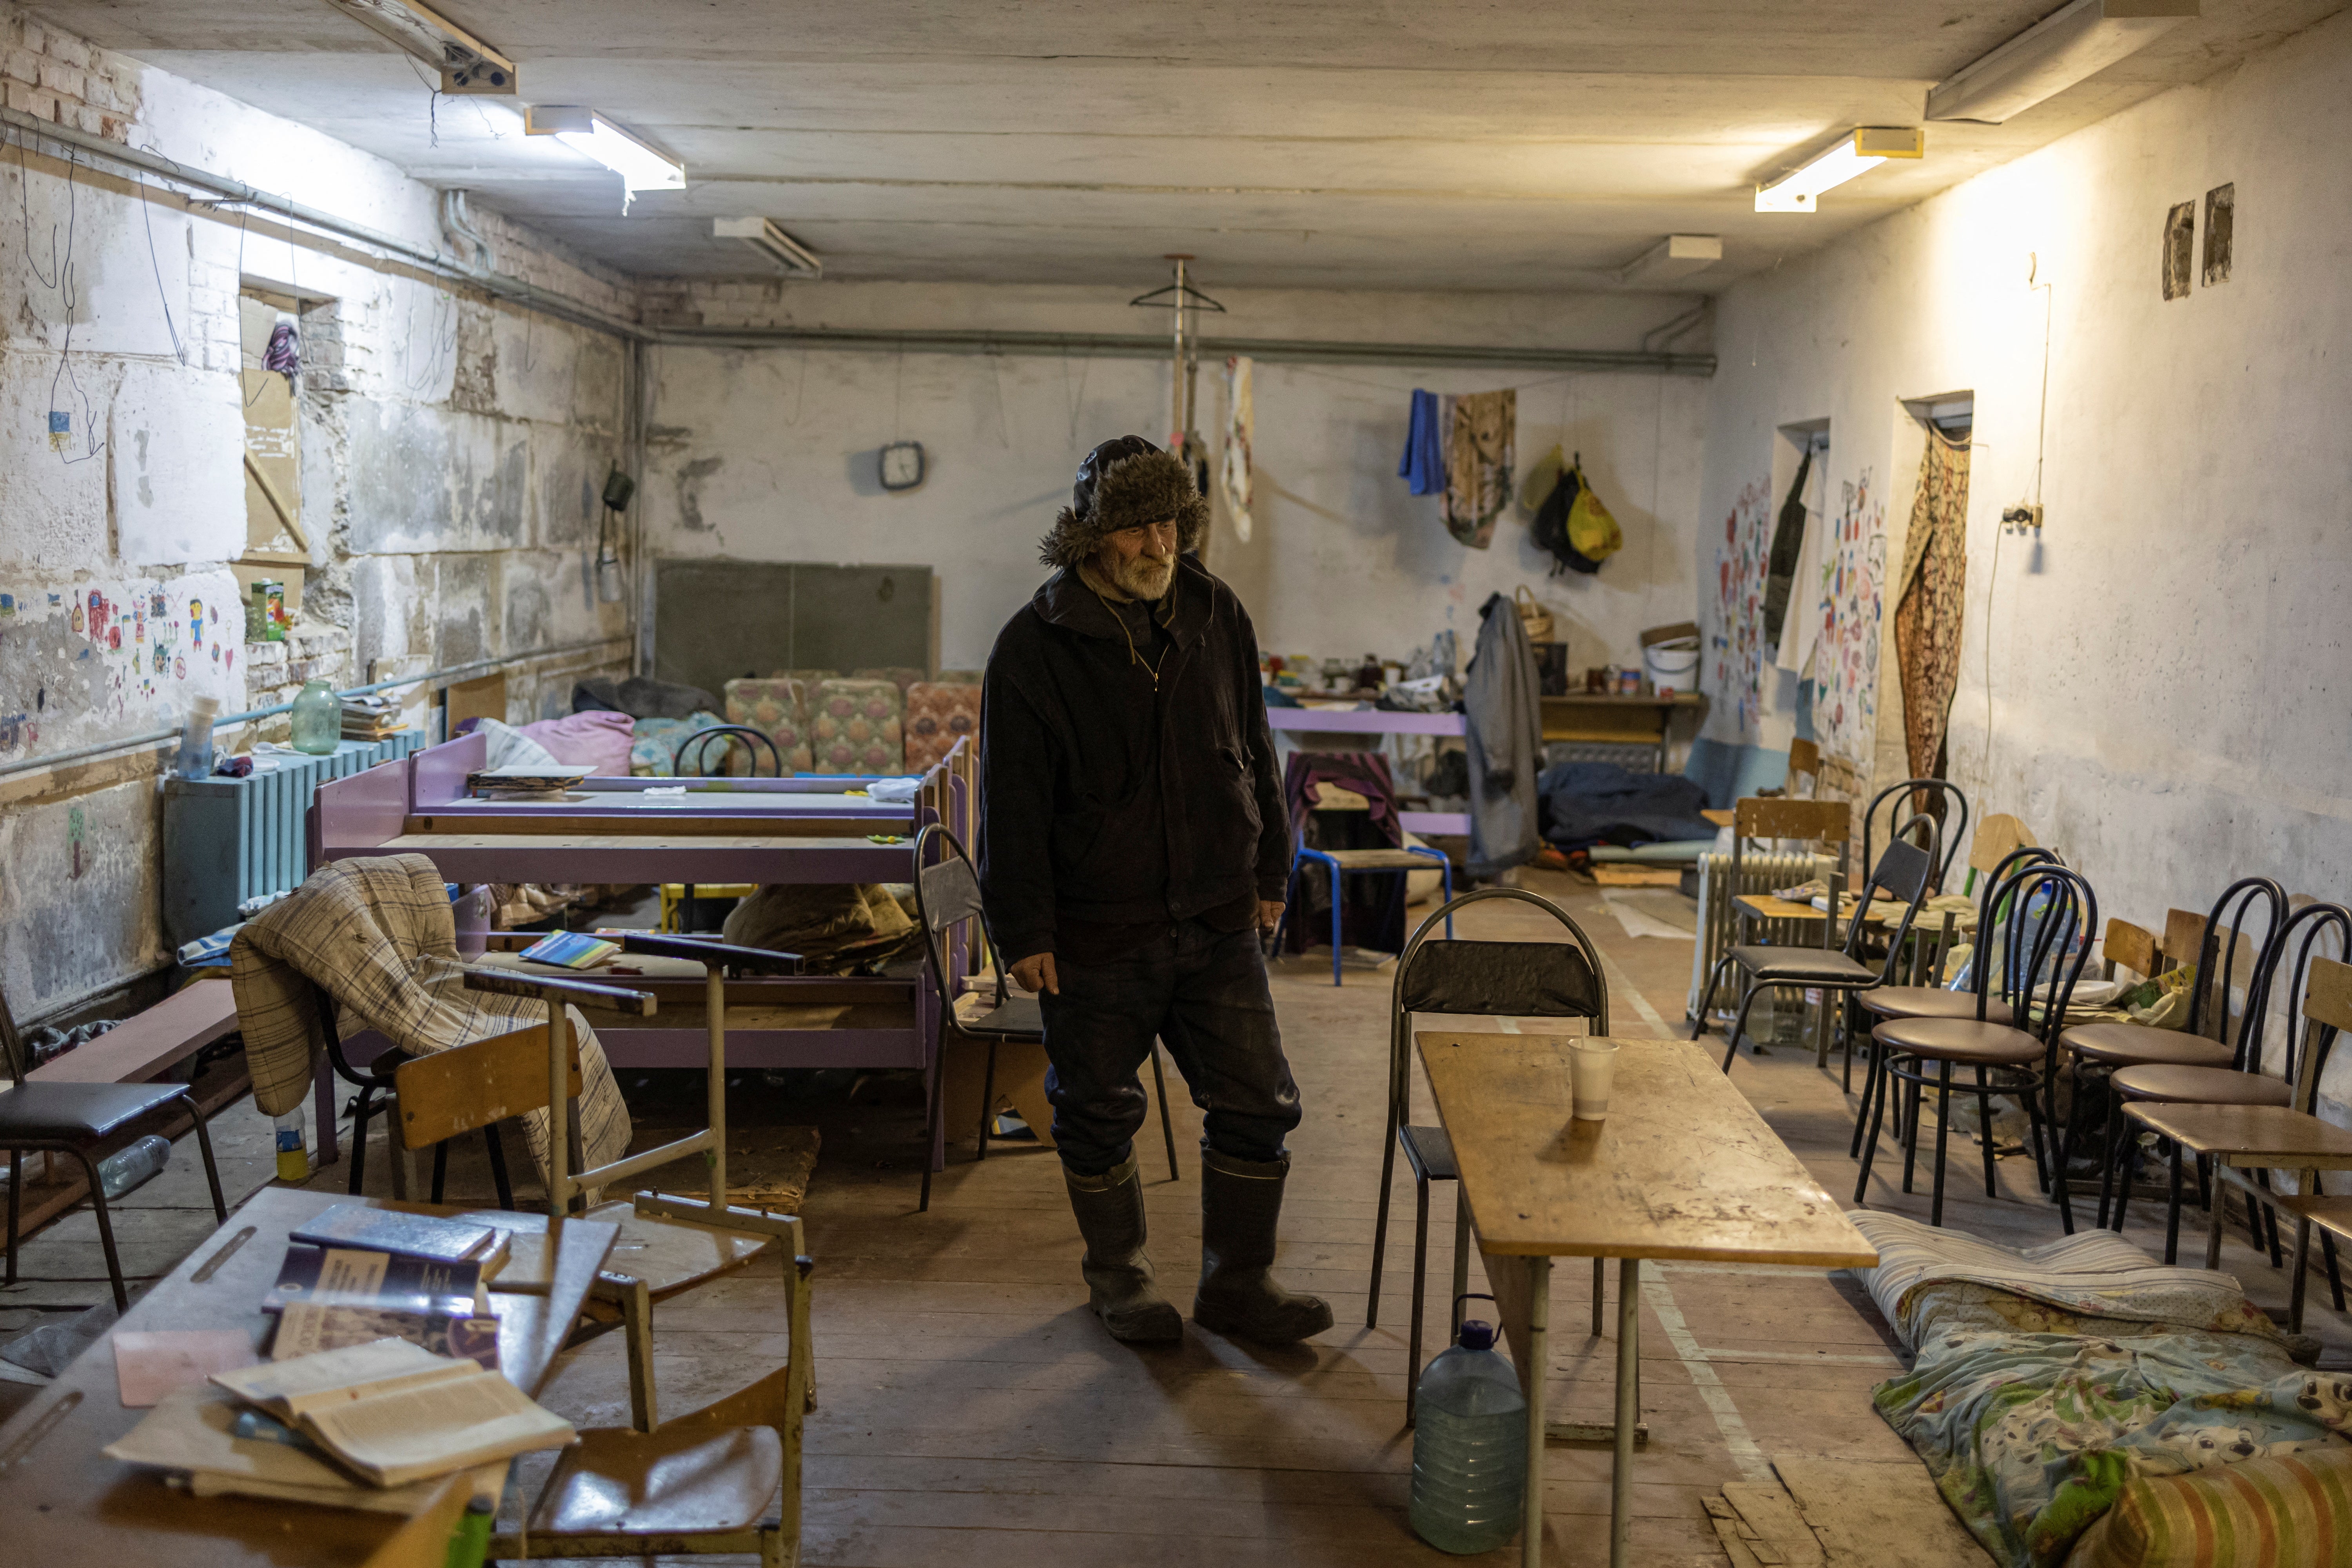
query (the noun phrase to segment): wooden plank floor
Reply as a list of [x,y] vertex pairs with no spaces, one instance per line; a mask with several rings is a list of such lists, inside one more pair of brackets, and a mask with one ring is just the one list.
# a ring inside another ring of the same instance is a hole
[[[1280,1265],[1287,1279],[1331,1299],[1339,1323],[1311,1345],[1268,1352],[1191,1329],[1181,1346],[1139,1352],[1110,1342],[1084,1309],[1076,1237],[1053,1154],[999,1144],[983,1164],[957,1149],[926,1214],[915,1213],[920,1103],[856,1104],[748,1083],[737,1090],[735,1118],[819,1122],[824,1143],[805,1209],[815,1274],[819,1410],[810,1418],[804,1562],[849,1568],[1025,1564],[1377,1565],[1452,1561],[1418,1542],[1405,1521],[1412,1435],[1402,1427],[1412,1192],[1399,1173],[1378,1328],[1363,1326],[1380,1163],[1389,973],[1355,970],[1335,989],[1327,958],[1284,961],[1274,984],[1286,1045],[1304,1098]],[[1868,1390],[1900,1366],[1885,1324],[1852,1278],[1801,1271],[1683,1264],[1650,1269],[1643,1284],[1643,1409],[1654,1440],[1636,1458],[1634,1560],[1643,1564],[1723,1564],[1701,1502],[1727,1480],[1768,1479],[1767,1456],[1783,1453],[1902,1461],[1909,1451],[1871,1410]],[[662,1408],[677,1415],[781,1360],[785,1342],[774,1275],[763,1267],[661,1307],[656,1317]],[[1852,1193],[1851,1099],[1801,1051],[1740,1059],[1733,1077],[1835,1195]],[[1592,889],[1538,874],[1528,880],[1582,921],[1611,964],[1619,1034],[1681,1033],[1690,943],[1628,937]],[[1153,1126],[1141,1142],[1154,1255],[1169,1295],[1187,1308],[1199,1258],[1197,1113],[1178,1104],[1181,1179],[1169,1182]],[[1548,1561],[1580,1565],[1605,1561],[1608,1453],[1554,1446],[1547,1466]],[[1613,1342],[1583,1338],[1589,1274],[1572,1262],[1556,1271],[1550,1395],[1557,1411],[1599,1418],[1610,1408]],[[1973,1152],[1957,1141],[1947,1223],[2019,1246],[2055,1239],[2061,1230],[2021,1158],[2000,1162],[2001,1198],[1986,1200]],[[616,1335],[571,1353],[544,1397],[583,1423],[625,1421],[627,1394]],[[1539,936],[1542,916],[1496,900],[1465,916],[1459,935]],[[1443,1192],[1432,1217],[1431,1321],[1442,1324],[1453,1234],[1451,1192]],[[2225,1258],[2259,1302],[2284,1310],[2284,1280],[2235,1238]],[[2352,1337],[2315,1289],[2308,1322],[2337,1362],[2352,1360]],[[1883,1163],[1872,1205],[1925,1216],[1927,1194],[1898,1192],[1899,1166]],[[461,1144],[452,1165],[452,1198],[483,1198],[478,1157]],[[2140,1205],[2129,1234],[2160,1248],[2161,1210]],[[141,1239],[141,1272],[169,1250],[161,1236]],[[211,1226],[187,1215],[182,1254]],[[381,1157],[371,1159],[369,1190],[385,1185]],[[341,1186],[340,1165],[312,1180]]]

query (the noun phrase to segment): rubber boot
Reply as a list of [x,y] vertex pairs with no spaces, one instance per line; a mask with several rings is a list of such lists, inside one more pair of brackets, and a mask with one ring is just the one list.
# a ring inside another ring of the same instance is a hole
[[1199,1325],[1223,1334],[1266,1345],[1289,1345],[1330,1327],[1334,1317],[1322,1298],[1287,1291],[1270,1276],[1288,1160],[1262,1163],[1240,1160],[1204,1148],[1202,1165],[1202,1271],[1192,1314]]
[[1181,1320],[1176,1310],[1155,1288],[1152,1264],[1144,1252],[1146,1220],[1136,1156],[1131,1152],[1122,1163],[1102,1175],[1083,1176],[1065,1172],[1074,1213],[1087,1247],[1080,1268],[1090,1290],[1089,1305],[1114,1338],[1126,1342],[1162,1342],[1181,1339]]

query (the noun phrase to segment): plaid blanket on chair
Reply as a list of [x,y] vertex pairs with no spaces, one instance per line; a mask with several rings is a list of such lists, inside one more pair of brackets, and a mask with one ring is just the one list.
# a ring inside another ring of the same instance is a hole
[[[323,1040],[312,982],[331,994],[341,1009],[341,1036],[373,1027],[410,1054],[430,1053],[546,1021],[543,1003],[464,988],[466,967],[456,952],[454,917],[445,883],[429,858],[405,856],[341,860],[319,869],[290,897],[267,909],[238,931],[231,946],[231,975],[257,1104],[265,1114],[279,1115],[300,1105],[310,1085],[313,1050]],[[630,1116],[594,1035],[576,1008],[566,1009],[580,1047],[583,1081],[580,1112],[583,1150],[591,1167],[618,1159],[631,1140]],[[543,1181],[547,1166],[547,1113],[543,1108],[520,1119]]]

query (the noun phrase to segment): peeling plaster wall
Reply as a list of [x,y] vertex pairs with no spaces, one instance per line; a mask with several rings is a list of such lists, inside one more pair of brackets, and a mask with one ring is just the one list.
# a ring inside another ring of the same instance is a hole
[[[2310,127],[2334,123],[2352,94],[2352,15],[2340,15],[2210,82],[2169,92],[1727,293],[1719,318],[1705,510],[1716,537],[1764,482],[1776,426],[1827,416],[1832,423],[1831,489],[1870,476],[1885,489],[1885,560],[1899,563],[1921,447],[1898,399],[1972,389],[1976,412],[1962,668],[1949,731],[1950,770],[1981,811],[2015,813],[2091,878],[2105,913],[2160,924],[2168,907],[2204,909],[2230,879],[2261,873],[2324,900],[2352,898],[2352,710],[2344,606],[2352,600],[2352,468],[2340,426],[2351,395],[2352,162]],[[2158,254],[2167,214],[2228,183],[2236,184],[2235,258],[2229,279],[2164,300]],[[2043,533],[2000,534],[2000,509],[2035,499],[2046,315],[2049,337]],[[1900,777],[1900,707],[1890,648],[1877,700],[1880,783]],[[2329,1091],[2352,1100],[2352,1060],[2337,1059]]]
[[[1452,626],[1467,659],[1486,596],[1526,583],[1556,614],[1574,666],[1635,659],[1641,628],[1685,617],[1691,598],[1706,384],[1698,378],[1631,374],[1256,364],[1254,537],[1240,542],[1220,496],[1209,563],[1243,595],[1268,650],[1357,658],[1368,651],[1401,658]],[[931,564],[940,574],[941,664],[979,667],[1000,627],[1043,580],[1035,545],[1063,504],[1078,458],[1097,441],[1130,431],[1161,441],[1170,423],[1168,366],[1137,360],[662,347],[652,352],[646,519],[650,554]],[[1412,387],[1455,393],[1518,386],[1518,474],[1558,442],[1583,453],[1587,474],[1625,530],[1627,547],[1595,577],[1548,576],[1551,558],[1528,541],[1528,516],[1514,507],[1484,552],[1454,543],[1438,521],[1438,497],[1413,498],[1396,473]],[[1636,348],[1643,332],[1688,308],[1679,296],[1486,296],[1232,291],[1208,330],[1246,336]],[[839,326],[1135,332],[1167,323],[1094,289],[751,283],[648,288],[649,317],[710,324],[776,321]],[[919,489],[893,495],[879,489],[875,453],[896,437],[923,442],[929,474]],[[1225,421],[1223,363],[1202,363],[1195,418],[1217,464]]]
[[[285,700],[302,680],[320,675],[342,687],[369,679],[371,660],[406,658],[417,670],[627,632],[625,607],[597,604],[593,587],[605,468],[621,455],[627,396],[626,349],[610,337],[470,300],[431,286],[258,234],[231,213],[204,218],[138,200],[135,188],[51,142],[0,155],[0,208],[26,215],[0,234],[0,762],[15,762],[177,722],[193,690],[220,696],[227,711]],[[159,915],[159,787],[144,753],[69,772],[0,779],[0,984],[20,1020],[147,972],[165,960]],[[379,159],[0,7],[0,87],[12,107],[142,146],[410,239],[445,248],[435,193]],[[238,298],[241,286],[265,287],[303,300],[301,520],[313,545],[295,634],[283,645],[247,645],[226,563],[247,549]],[[608,310],[633,310],[627,282],[478,206],[495,265]],[[582,659],[509,678],[509,716],[520,722],[565,710]]]

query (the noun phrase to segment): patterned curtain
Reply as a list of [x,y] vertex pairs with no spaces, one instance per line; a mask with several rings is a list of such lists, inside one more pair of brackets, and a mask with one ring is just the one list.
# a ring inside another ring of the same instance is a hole
[[1952,443],[1930,425],[1901,572],[1896,581],[1895,641],[1903,699],[1907,760],[1911,777],[1941,777],[1949,710],[1959,670],[1965,573],[1965,521],[1970,447]]

